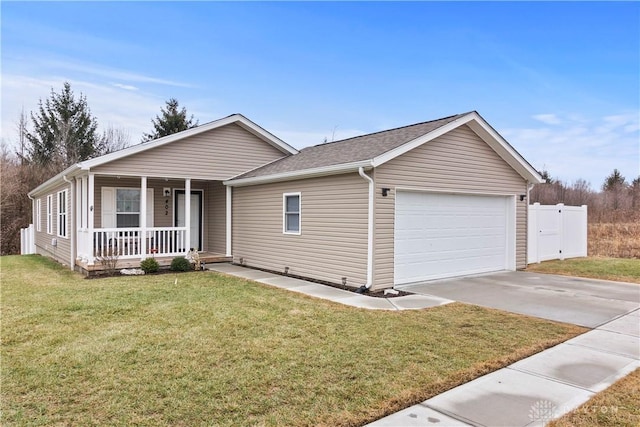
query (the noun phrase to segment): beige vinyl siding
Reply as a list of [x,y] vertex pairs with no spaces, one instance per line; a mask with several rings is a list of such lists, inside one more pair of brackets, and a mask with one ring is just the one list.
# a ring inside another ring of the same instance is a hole
[[[341,284],[341,278],[346,276],[349,286],[360,286],[366,282],[367,255],[367,228],[368,184],[356,173],[253,186],[233,188],[232,206],[233,210],[232,246],[235,263],[242,258],[247,265],[283,272],[286,265],[292,274]],[[283,234],[283,193],[301,193],[301,235]]]
[[221,182],[217,181],[208,183],[207,189],[205,193],[205,239],[208,243],[208,251],[222,254],[226,254],[226,188]]
[[235,124],[232,124],[219,128],[125,157],[92,169],[93,172],[135,176],[165,177],[187,177],[216,180],[224,180],[277,159],[285,156],[282,152]]
[[[464,125],[382,165],[375,170],[376,195],[374,261],[374,288],[392,287],[394,278],[394,216],[396,188],[401,187],[426,190],[477,193],[489,193],[516,196],[516,268],[526,268],[526,229],[527,201],[520,201],[518,195],[527,193],[527,182],[501,158],[467,126]],[[387,197],[382,197],[381,190],[384,186],[392,189]]]
[[[35,231],[35,239],[36,253],[54,258],[57,261],[65,265],[69,265],[71,253],[71,238],[75,236],[73,219],[76,211],[72,211],[72,192],[68,183],[62,182],[62,183],[37,197],[41,199],[41,232]],[[58,192],[67,190],[67,238],[58,236]],[[52,194],[52,234],[47,234],[47,196]],[[56,248],[52,244],[52,239],[57,239],[57,244]]]

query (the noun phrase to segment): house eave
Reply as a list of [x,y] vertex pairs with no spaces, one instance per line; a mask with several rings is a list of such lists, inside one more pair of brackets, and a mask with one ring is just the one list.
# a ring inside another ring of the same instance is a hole
[[237,187],[262,184],[285,181],[309,178],[353,172],[357,172],[360,167],[368,169],[373,167],[371,160],[364,160],[355,162],[319,167],[315,168],[291,171],[262,176],[233,179],[222,181],[225,186]]
[[134,154],[142,152],[215,129],[231,124],[236,124],[278,149],[286,154],[295,154],[299,152],[294,148],[240,114],[233,114],[233,115],[193,128],[147,142],[133,146],[89,160],[79,163],[82,168],[91,168],[105,164]]
[[473,111],[453,121],[430,132],[376,157],[372,161],[372,166],[377,167],[400,156],[465,124],[468,126],[506,162],[528,182],[533,183],[540,183],[544,182],[541,176],[507,141],[484,120],[477,112]]
[[49,189],[61,184],[65,182],[63,177],[69,178],[73,177],[79,174],[82,170],[79,164],[74,164],[48,180],[43,183],[29,192],[28,195],[29,197],[33,197],[38,194],[42,193]]

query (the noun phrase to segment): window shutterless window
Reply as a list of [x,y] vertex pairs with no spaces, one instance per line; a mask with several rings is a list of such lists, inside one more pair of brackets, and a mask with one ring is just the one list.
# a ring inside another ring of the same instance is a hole
[[283,233],[288,234],[301,234],[301,193],[285,193],[283,196]]
[[57,193],[57,235],[60,237],[67,237],[67,189]]
[[47,225],[46,229],[48,234],[53,234],[53,195],[48,195],[47,198],[47,203],[46,210],[47,208],[46,217]]
[[116,189],[116,225],[118,228],[133,227],[140,227],[140,189]]
[[36,226],[36,231],[41,232],[41,210],[42,208],[41,203],[41,199],[37,199],[36,202],[35,212],[36,212],[35,218]]

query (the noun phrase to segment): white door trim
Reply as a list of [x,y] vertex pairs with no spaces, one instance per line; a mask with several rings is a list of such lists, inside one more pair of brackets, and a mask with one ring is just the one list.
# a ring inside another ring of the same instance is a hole
[[[199,226],[200,232],[200,245],[204,247],[204,216],[205,206],[204,193],[204,189],[193,189],[193,188],[189,190],[191,195],[198,193],[200,194],[201,207],[200,212],[200,222]],[[177,195],[180,193],[185,194],[186,192],[185,188],[173,188],[173,214],[172,223],[175,228],[176,225],[177,217],[178,199]],[[198,249],[203,252],[204,248],[202,247]]]
[[396,250],[397,238],[396,234],[398,205],[398,192],[405,193],[416,193],[442,195],[465,196],[490,197],[501,197],[505,198],[505,221],[505,256],[504,265],[506,269],[514,271],[516,268],[516,241],[517,235],[516,224],[517,210],[516,195],[504,193],[496,192],[455,191],[438,189],[439,190],[430,190],[408,187],[396,187],[395,192],[396,196],[394,202],[394,285],[397,285],[396,256]]

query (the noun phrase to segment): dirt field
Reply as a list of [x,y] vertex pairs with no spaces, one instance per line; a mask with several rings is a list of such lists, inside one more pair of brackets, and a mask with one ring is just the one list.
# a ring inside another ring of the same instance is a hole
[[640,259],[640,222],[632,222],[628,223],[590,223],[588,226],[588,255],[619,258],[635,258]]

